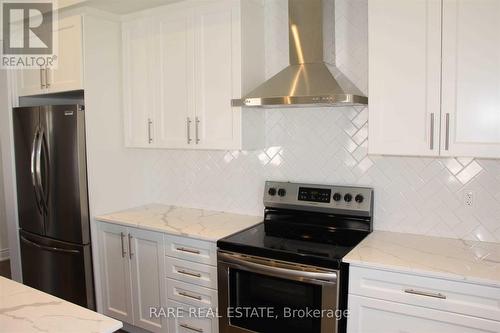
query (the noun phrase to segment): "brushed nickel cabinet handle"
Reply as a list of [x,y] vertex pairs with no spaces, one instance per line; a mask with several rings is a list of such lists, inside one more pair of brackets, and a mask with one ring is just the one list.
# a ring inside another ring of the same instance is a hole
[[148,142],[150,145],[153,141],[152,134],[152,125],[153,123],[151,119],[149,117],[148,120]]
[[423,291],[421,291],[413,289],[405,289],[404,291],[405,293],[417,295],[422,296],[437,298],[442,299],[446,299],[446,296],[443,294],[439,293],[435,293]]
[[131,260],[133,255],[132,248],[132,239],[133,237],[129,234],[128,233],[128,237],[129,251],[129,257]]
[[202,297],[197,295],[192,295],[188,293],[184,292],[178,292],[179,295],[190,298],[200,301],[202,300]]
[[195,250],[182,247],[176,247],[177,252],[178,251],[185,252],[193,254],[200,254],[200,251],[199,250]]
[[188,330],[194,331],[195,332],[202,333],[203,331],[203,329],[198,328],[191,326],[187,324],[179,324],[179,326]]
[[40,68],[40,85],[41,89],[44,89],[46,87],[45,82],[45,77],[46,73],[43,68]]
[[191,122],[192,122],[190,118],[191,117],[187,117],[186,121],[187,131],[187,143],[190,144],[192,140],[191,137],[190,129],[191,127]]
[[446,113],[445,118],[445,127],[446,125],[445,134],[445,150],[449,150],[450,131],[450,114],[448,113]]
[[124,258],[125,257],[127,253],[126,252],[124,246],[124,236],[125,236],[123,232],[120,233],[121,238],[121,242],[122,258]]
[[45,81],[46,88],[50,88],[51,84],[50,83],[50,79],[49,75],[50,73],[50,69],[46,68],[45,69],[45,73],[46,83]]
[[177,270],[178,273],[181,274],[190,276],[198,278],[201,278],[202,275],[199,273],[193,273],[183,270]]
[[200,141],[199,136],[199,127],[200,121],[198,117],[196,117],[195,120],[195,125],[196,123],[195,130],[195,142],[197,145]]
[[430,124],[430,150],[434,150],[434,134],[435,118],[434,113],[431,113]]

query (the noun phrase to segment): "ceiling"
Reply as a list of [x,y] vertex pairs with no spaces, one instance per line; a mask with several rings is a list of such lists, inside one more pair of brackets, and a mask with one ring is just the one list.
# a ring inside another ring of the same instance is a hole
[[181,0],[86,0],[83,5],[99,9],[116,14],[122,15],[145,9],[181,1]]

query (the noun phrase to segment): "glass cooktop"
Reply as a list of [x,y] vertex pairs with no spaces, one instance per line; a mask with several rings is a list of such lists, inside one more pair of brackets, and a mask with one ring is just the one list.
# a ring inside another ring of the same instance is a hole
[[217,242],[217,245],[220,250],[230,251],[273,259],[331,268],[339,268],[341,259],[357,245],[369,232],[364,231],[344,230],[330,231],[329,237],[332,241],[328,243],[311,241],[304,238],[305,240],[274,236],[274,233],[266,232],[265,222],[228,237],[222,239]]

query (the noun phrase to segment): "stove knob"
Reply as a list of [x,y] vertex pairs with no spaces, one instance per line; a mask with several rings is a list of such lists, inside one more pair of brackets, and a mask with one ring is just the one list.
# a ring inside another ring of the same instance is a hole
[[333,200],[336,201],[340,201],[342,197],[340,193],[335,193],[333,196]]
[[281,187],[278,191],[278,194],[280,197],[284,197],[286,194],[286,190],[282,188]]
[[357,194],[355,197],[355,201],[358,203],[362,203],[364,201],[364,197],[360,194]]
[[275,188],[271,187],[270,189],[269,187],[268,194],[271,196],[275,196],[277,191],[276,190]]
[[348,193],[349,194],[345,194],[344,199],[345,202],[351,202],[352,200],[352,195]]

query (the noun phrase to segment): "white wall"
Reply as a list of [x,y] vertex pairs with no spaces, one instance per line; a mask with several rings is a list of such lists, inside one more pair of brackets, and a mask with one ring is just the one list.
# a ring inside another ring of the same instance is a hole
[[8,259],[8,245],[7,222],[7,217],[5,203],[4,185],[3,176],[2,152],[2,146],[0,143],[0,261]]
[[[13,138],[12,128],[11,97],[7,88],[9,79],[6,70],[0,70],[0,151],[1,153],[0,164],[2,172],[0,177],[4,195],[3,200],[4,204],[3,215],[6,223],[9,252],[11,263],[11,270],[12,278],[18,281],[21,281],[21,269],[19,255],[17,208],[16,192],[14,178],[15,178],[14,163]],[[2,229],[2,234],[5,230],[6,229]]]
[[[264,181],[268,179],[333,184],[355,184],[373,186],[376,192],[374,229],[500,242],[500,160],[477,160],[462,158],[448,158],[444,159],[367,156],[367,120],[368,108],[273,109],[265,110],[267,143],[265,148],[257,151],[155,151],[154,162],[150,169],[149,178],[150,193],[154,201],[171,204],[262,215],[262,198]],[[367,0],[336,0],[336,47],[337,65],[366,93],[368,76],[367,23]],[[285,67],[288,61],[287,20],[287,0],[266,0],[266,72],[268,77]],[[466,208],[462,205],[464,191],[474,191],[474,207]]]

